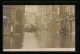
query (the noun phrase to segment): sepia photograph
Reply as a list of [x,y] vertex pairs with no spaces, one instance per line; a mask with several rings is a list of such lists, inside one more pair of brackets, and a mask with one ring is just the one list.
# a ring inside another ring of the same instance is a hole
[[75,5],[3,5],[3,51],[75,51]]

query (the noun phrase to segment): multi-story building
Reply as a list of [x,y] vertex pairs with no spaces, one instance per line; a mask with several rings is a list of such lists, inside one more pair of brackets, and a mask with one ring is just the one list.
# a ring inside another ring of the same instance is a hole
[[3,5],[3,47],[4,49],[8,49],[11,48],[9,49],[14,48],[20,48],[20,46],[18,46],[20,43],[21,37],[22,39],[24,28],[23,30],[24,26],[24,15],[25,11],[24,13],[25,7],[26,6],[20,5]]
[[75,31],[75,6],[73,5],[48,5],[50,6],[46,5],[42,5],[40,6],[39,7],[39,16],[37,20],[38,23],[37,24],[39,29],[38,32],[38,38],[40,39],[41,47],[50,47],[53,48],[51,47],[56,48],[60,48],[58,47],[63,48],[75,47],[75,33],[74,35]]
[[39,6],[39,16],[40,16],[37,21],[38,21],[38,29],[39,27],[38,33],[38,37],[40,41],[41,45],[41,47],[47,48],[45,47],[52,48],[56,48],[57,47],[58,49],[59,45],[58,36],[56,30],[56,22],[54,17],[54,13],[55,13],[53,9],[53,6],[51,5],[43,5]]
[[[55,8],[55,14],[56,12],[55,16],[58,30],[57,31],[60,38],[60,47],[69,47],[67,48],[71,47],[75,47],[75,6],[73,5],[56,5]],[[73,30],[74,30],[74,31],[73,32]],[[65,41],[64,42],[64,40],[65,40]]]

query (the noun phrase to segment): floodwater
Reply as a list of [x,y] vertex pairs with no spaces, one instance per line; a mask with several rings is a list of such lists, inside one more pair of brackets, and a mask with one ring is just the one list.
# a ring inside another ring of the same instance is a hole
[[[56,39],[49,36],[48,38],[47,34],[48,36],[48,33],[44,33],[40,32],[41,33],[37,35],[37,33],[35,32],[24,32],[24,34],[23,35],[17,34],[13,36],[12,34],[9,36],[4,36],[3,39],[3,48],[6,49],[22,49],[35,48],[48,48],[48,47],[52,48],[56,47],[61,48],[73,48],[75,45],[75,38],[74,33],[73,36],[69,37],[68,35],[63,35],[62,33],[61,37],[58,38],[60,39]],[[38,36],[38,35],[42,37],[40,39]],[[60,46],[58,46],[59,43]],[[52,36],[54,36],[53,34]],[[58,41],[59,41],[59,42],[58,43]],[[56,44],[56,42],[57,42],[57,43]],[[55,43],[55,44],[54,45],[54,43]]]
[[34,48],[39,48],[39,42],[37,37],[36,36],[35,32],[24,32],[24,35],[18,35],[20,34],[6,36],[3,37],[3,48],[6,49],[21,49]]
[[30,33],[31,32],[25,32],[24,35],[23,43],[22,46],[23,44],[22,49],[33,48],[39,48],[39,42],[37,38],[35,33],[34,32]]

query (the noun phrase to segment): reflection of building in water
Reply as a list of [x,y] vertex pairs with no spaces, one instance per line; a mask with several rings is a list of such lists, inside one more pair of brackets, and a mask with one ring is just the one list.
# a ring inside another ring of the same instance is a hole
[[23,33],[23,29],[24,23],[23,25],[24,21],[23,23],[24,17],[24,6],[18,5],[13,6],[15,5],[4,5],[3,8],[3,47],[4,49],[15,48],[21,48],[20,43],[21,45],[22,39],[23,35],[22,37]]

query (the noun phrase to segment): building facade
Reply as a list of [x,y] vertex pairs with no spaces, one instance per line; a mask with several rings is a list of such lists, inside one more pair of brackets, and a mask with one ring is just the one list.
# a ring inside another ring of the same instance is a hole
[[37,22],[38,20],[38,24],[37,24],[39,29],[38,30],[38,37],[40,41],[42,49],[43,47],[46,48],[58,48],[59,47],[59,43],[58,36],[56,30],[56,22],[54,17],[54,13],[53,6],[51,5],[41,5],[43,6],[39,6],[39,14],[40,18],[39,16]]
[[[64,47],[69,48],[69,47],[74,48],[75,46],[75,6],[73,5],[59,5],[55,6],[55,14],[56,12],[55,16],[58,30],[58,34],[60,38],[60,44],[61,42],[60,47],[66,48]],[[65,41],[64,42],[64,40],[65,40]]]
[[21,47],[17,45],[21,43],[20,42],[19,40],[22,38],[24,29],[24,15],[25,11],[24,13],[25,7],[21,5],[3,5],[3,46],[4,44],[3,48],[6,49],[7,49],[11,48],[9,49],[14,48],[19,48]]
[[39,29],[38,32],[38,38],[40,39],[41,47],[45,47],[46,49],[46,47],[51,48],[74,48],[75,46],[75,6],[73,5],[48,5],[50,6],[46,5],[41,5],[43,6],[39,6],[39,14],[40,18],[39,16],[37,21],[38,23],[37,24]]

